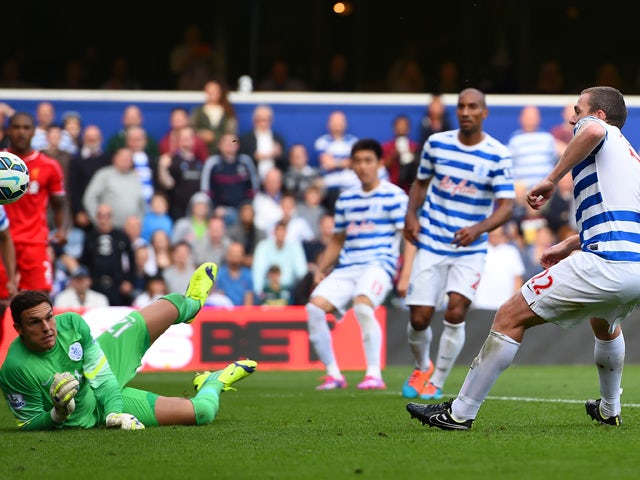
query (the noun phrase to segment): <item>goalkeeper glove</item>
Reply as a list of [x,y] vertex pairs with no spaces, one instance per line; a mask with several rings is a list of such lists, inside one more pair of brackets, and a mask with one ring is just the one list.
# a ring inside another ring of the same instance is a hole
[[51,411],[51,418],[55,423],[60,424],[75,410],[75,402],[74,398],[78,391],[79,387],[79,382],[71,373],[67,372],[55,373],[50,388],[50,397],[54,407]]
[[107,428],[117,428],[125,430],[140,430],[145,429],[145,426],[133,415],[125,413],[109,413],[106,418],[106,424]]

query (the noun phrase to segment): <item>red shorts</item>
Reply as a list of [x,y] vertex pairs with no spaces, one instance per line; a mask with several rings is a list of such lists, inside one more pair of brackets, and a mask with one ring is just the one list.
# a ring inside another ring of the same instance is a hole
[[[15,244],[16,258],[17,267],[19,274],[19,290],[37,290],[50,291],[52,286],[52,264],[48,253],[46,244]],[[3,262],[0,260],[0,298],[8,298],[8,291],[6,287],[7,277]]]

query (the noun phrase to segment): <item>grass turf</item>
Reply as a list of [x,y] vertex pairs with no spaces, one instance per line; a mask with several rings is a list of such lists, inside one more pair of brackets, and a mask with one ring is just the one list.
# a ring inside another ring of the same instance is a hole
[[[513,366],[498,380],[470,432],[448,432],[423,426],[408,414],[399,390],[411,367],[391,367],[385,369],[386,391],[358,391],[355,387],[363,373],[345,372],[350,388],[339,391],[315,392],[320,372],[294,372],[260,371],[238,384],[238,392],[224,392],[216,421],[206,427],[157,427],[134,433],[101,429],[46,432],[19,432],[4,401],[0,407],[0,479],[85,478],[96,480],[116,478],[153,479],[348,479],[352,478],[385,479],[439,478],[446,479],[528,479],[637,478],[640,461],[637,454],[640,444],[640,365],[627,365],[623,381],[623,425],[618,428],[598,425],[585,415],[583,400],[598,397],[598,381],[594,366]],[[191,395],[191,373],[140,373],[134,386],[167,395]],[[445,399],[457,393],[468,368],[456,366],[445,388]]]

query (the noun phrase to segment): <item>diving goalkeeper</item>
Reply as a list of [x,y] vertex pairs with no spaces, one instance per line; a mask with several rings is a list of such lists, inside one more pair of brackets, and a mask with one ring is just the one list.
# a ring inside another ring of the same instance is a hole
[[197,393],[193,398],[164,396],[126,386],[135,375],[144,354],[157,338],[173,324],[190,323],[201,308],[215,282],[218,266],[214,263],[204,263],[193,273],[186,294],[170,293],[140,310],[133,311],[94,340],[87,323],[78,313],[70,312],[54,315],[50,298],[42,292],[29,290],[18,293],[11,302],[10,309],[18,336],[12,343],[0,371],[0,386],[21,430],[48,430],[69,427],[89,428],[101,425],[111,428],[134,430],[160,425],[203,425],[211,423],[218,413],[220,393],[253,372],[257,364],[251,360],[239,360],[216,372],[205,372],[195,376],[193,383]]

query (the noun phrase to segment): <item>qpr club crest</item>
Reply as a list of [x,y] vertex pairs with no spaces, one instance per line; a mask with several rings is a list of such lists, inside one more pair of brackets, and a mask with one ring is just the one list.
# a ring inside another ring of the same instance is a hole
[[83,354],[83,350],[81,344],[78,342],[74,342],[69,348],[68,355],[71,360],[76,361],[80,360],[82,358]]

